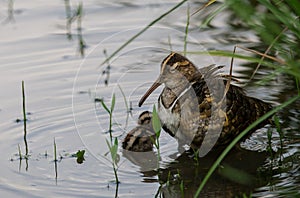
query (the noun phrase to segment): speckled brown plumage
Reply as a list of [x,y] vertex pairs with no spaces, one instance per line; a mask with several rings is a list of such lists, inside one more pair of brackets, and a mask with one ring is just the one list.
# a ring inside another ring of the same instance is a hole
[[153,140],[154,142],[156,137],[152,125],[152,113],[148,111],[144,111],[144,112],[140,114],[138,121],[138,126],[133,129],[127,134],[122,143],[122,147],[127,150],[137,152],[141,152],[152,151],[153,147]]
[[219,72],[222,67],[213,65],[199,69],[190,61],[185,57],[177,53],[173,52],[164,59],[161,65],[161,70],[160,75],[152,86],[140,100],[139,105],[140,107],[147,97],[160,85],[164,84],[165,86],[158,100],[158,114],[163,125],[163,129],[183,143],[189,143],[192,148],[199,148],[202,144],[223,145],[228,143],[244,129],[272,108],[271,105],[261,100],[247,96],[241,88],[237,86],[228,84],[228,76],[222,75]]

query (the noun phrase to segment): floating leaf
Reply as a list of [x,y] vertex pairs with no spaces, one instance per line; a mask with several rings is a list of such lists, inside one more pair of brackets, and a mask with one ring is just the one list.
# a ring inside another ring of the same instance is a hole
[[82,162],[86,159],[84,159],[85,150],[78,150],[77,154],[76,152],[77,159],[77,163],[82,164],[80,163],[84,163]]

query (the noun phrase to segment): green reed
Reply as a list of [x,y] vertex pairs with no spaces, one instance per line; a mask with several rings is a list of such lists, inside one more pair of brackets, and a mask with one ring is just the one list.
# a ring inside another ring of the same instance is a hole
[[100,101],[103,107],[107,112],[109,115],[109,130],[108,130],[110,137],[110,142],[112,143],[113,140],[112,135],[112,123],[113,113],[115,105],[115,94],[113,94],[111,101],[111,105],[109,109],[106,104],[105,105],[104,100],[102,100]]
[[57,154],[57,147],[56,142],[54,137],[53,143],[53,147],[54,151],[53,150],[54,154],[54,165],[55,177],[56,185],[57,183],[58,174],[57,161],[58,163]]
[[20,148],[20,144],[18,144],[18,151],[19,159],[22,160],[23,156],[22,158],[22,153]]
[[184,48],[183,53],[184,51],[184,56],[186,56],[187,47],[188,33],[190,21],[190,7],[188,3],[187,10],[187,15],[186,26],[185,30],[184,43]]
[[120,90],[123,97],[124,102],[126,109],[126,110],[129,114],[131,111],[130,106],[129,108],[128,102],[126,98],[126,96],[123,90],[119,84],[118,85],[118,86]]
[[86,45],[82,35],[82,27],[83,9],[83,4],[84,3],[80,2],[75,10],[72,10],[71,8],[70,1],[68,0],[64,0],[66,17],[66,34],[68,39],[71,40],[72,40],[72,36],[71,27],[73,22],[76,21],[77,21],[77,27],[78,45],[79,45],[78,50],[81,56],[84,57],[84,56]]
[[271,159],[272,161],[274,158],[274,152],[272,146],[272,139],[273,133],[272,129],[268,129],[267,134],[267,146],[266,151],[268,152]]
[[128,104],[128,100],[127,102],[126,96],[123,90],[119,84],[118,85],[118,86],[120,90],[123,97],[124,102],[126,109],[126,120],[125,124],[124,129],[126,129],[128,125],[129,115],[130,114],[132,114],[132,107],[130,106],[131,104],[131,102],[129,106]]
[[54,162],[55,162],[59,161],[57,159],[57,147],[56,142],[54,137],[53,143],[53,147],[54,151],[53,150],[54,154]]
[[184,198],[185,197],[184,194],[184,180],[182,179],[180,183],[180,189],[181,197]]
[[151,22],[136,34],[130,38],[116,50],[107,58],[100,64],[102,65],[106,63],[117,54],[124,48],[138,37],[141,35],[151,27],[165,17],[169,14],[171,13],[182,5],[186,2],[187,2],[187,0],[183,0],[177,4],[169,10],[161,15],[157,18]]
[[81,1],[78,6],[75,13],[75,17],[77,18],[77,29],[78,39],[79,51],[81,56],[84,57],[85,53],[86,44],[83,38],[82,33],[82,26],[83,10],[83,4]]
[[118,168],[119,157],[118,152],[118,139],[115,137],[113,142],[112,129],[112,123],[113,113],[115,105],[115,94],[113,94],[111,101],[111,105],[109,109],[102,99],[101,102],[101,103],[103,107],[107,112],[109,115],[109,130],[110,140],[109,142],[106,138],[107,147],[108,145],[110,155],[111,155],[113,170],[115,178],[116,186],[115,197],[118,197],[118,193],[119,181],[117,172]]
[[279,118],[277,115],[274,115],[273,118],[274,123],[276,127],[276,129],[279,135],[280,143],[279,154],[280,156],[279,161],[280,165],[282,162],[283,152],[284,144],[283,142],[284,136],[281,125]]

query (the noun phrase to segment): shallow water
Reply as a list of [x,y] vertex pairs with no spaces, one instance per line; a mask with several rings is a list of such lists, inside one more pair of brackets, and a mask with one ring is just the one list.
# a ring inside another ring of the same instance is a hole
[[[84,12],[80,32],[76,20],[68,31],[66,16],[66,1],[51,1],[41,4],[37,1],[15,1],[10,11],[8,1],[0,0],[0,85],[1,93],[0,116],[0,150],[4,151],[0,166],[1,172],[0,183],[1,195],[7,197],[114,197],[116,192],[112,167],[106,155],[108,149],[104,139],[108,138],[108,114],[95,99],[102,99],[109,105],[112,94],[116,93],[116,103],[113,119],[114,136],[118,137],[120,148],[122,137],[135,126],[139,114],[145,110],[152,110],[152,104],[156,102],[160,90],[155,91],[141,108],[137,107],[137,102],[158,75],[160,62],[169,52],[171,43],[172,50],[182,51],[186,16],[186,5],[180,8],[143,34],[110,61],[111,67],[107,76],[107,64],[101,65],[105,58],[104,49],[110,54],[151,21],[175,5],[176,1],[83,1]],[[235,150],[225,160],[224,167],[233,167],[257,179],[245,184],[229,181],[220,170],[210,179],[202,196],[223,197],[252,193],[254,197],[285,196],[300,193],[299,184],[300,139],[299,132],[300,105],[299,101],[279,114],[284,134],[283,145],[281,150],[278,133],[274,133],[273,148],[282,152],[272,159],[268,153],[263,152],[267,146],[266,129],[260,130],[244,143],[244,147],[255,151]],[[162,161],[160,172],[155,171],[156,163],[156,153],[147,153],[147,159],[152,159],[151,163],[138,156],[128,156],[119,148],[120,161],[118,173],[120,181],[118,192],[118,197],[152,197],[160,191],[166,197],[181,197],[180,183],[183,179],[185,197],[192,196],[217,154],[211,154],[200,160],[198,165],[188,155],[178,153],[176,141],[163,132],[160,140]],[[230,14],[225,12],[212,23],[213,28],[198,28],[201,17],[197,15],[191,19],[188,50],[197,51],[208,49],[232,49],[236,43],[247,46],[260,46],[259,40],[250,32],[229,25]],[[278,104],[295,94],[295,90],[290,79],[285,76],[281,76],[264,86],[247,85],[246,89],[249,95]],[[21,80],[25,82],[27,121],[27,138],[30,157],[19,161],[18,152],[18,144],[24,155],[23,122],[15,121],[22,118]],[[189,55],[190,59],[201,67],[215,63],[226,65],[225,72],[229,70],[230,59],[203,55]],[[234,73],[244,79],[249,79],[252,67],[242,66],[245,62],[235,60]],[[82,149],[86,150],[84,163],[79,165],[71,155]],[[55,138],[59,160],[55,171],[53,144]],[[254,80],[255,82],[271,71],[263,67]],[[133,109],[129,115],[121,89],[124,93],[128,104]],[[80,38],[85,45],[83,57],[80,53]],[[70,1],[72,13],[80,2]],[[202,6],[198,3],[189,3],[192,9]]]

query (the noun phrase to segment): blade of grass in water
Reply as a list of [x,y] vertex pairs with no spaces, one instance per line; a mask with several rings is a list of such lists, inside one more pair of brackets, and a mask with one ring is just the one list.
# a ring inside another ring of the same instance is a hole
[[186,56],[187,44],[188,31],[189,27],[190,19],[190,8],[188,4],[187,9],[187,19],[185,31],[184,44],[184,56]]
[[129,107],[125,94],[122,89],[120,85],[118,83],[118,86],[120,90],[123,97],[127,112],[131,111],[130,110]]
[[194,198],[198,198],[201,191],[204,187],[206,183],[210,177],[219,165],[221,162],[229,152],[241,139],[244,136],[252,129],[262,122],[263,121],[272,115],[277,112],[281,109],[291,104],[297,100],[300,99],[300,95],[297,95],[289,100],[273,109],[261,117],[250,125],[232,141],[225,149],[222,153],[217,159],[211,167],[201,183],[196,192],[194,196]]
[[209,14],[209,16],[203,21],[201,21],[201,23],[200,28],[207,27],[215,17],[227,8],[227,5],[225,4],[223,4],[213,12]]
[[[274,39],[268,47],[264,53],[264,55],[267,55],[273,46],[278,40],[282,34],[288,30],[288,28],[286,27],[277,35],[276,39],[275,37]],[[250,82],[253,79],[259,68],[265,57],[266,56],[262,56],[261,59],[261,60],[256,67],[251,76],[249,80]]]
[[300,78],[296,78],[296,86],[298,91],[298,95],[300,95]]
[[54,145],[53,143],[54,149],[54,160],[55,162],[58,161],[57,158],[57,150],[55,138],[54,139],[54,143],[53,141]]
[[179,7],[188,0],[184,0],[180,2],[172,8],[151,22],[145,27],[136,34],[133,36],[126,42],[122,45],[116,50],[107,58],[100,64],[102,65],[106,63],[119,52],[125,47],[129,44],[139,36],[147,30],[156,23],[169,14],[175,10]]
[[18,147],[19,159],[22,160],[22,155],[20,147],[20,144],[18,144]]
[[24,81],[22,81],[22,90],[23,106],[23,115],[24,131],[24,135],[25,151],[25,156],[27,159],[28,155],[28,150],[27,135],[27,121],[26,114],[26,110],[25,106],[26,108],[25,94],[25,90]]

